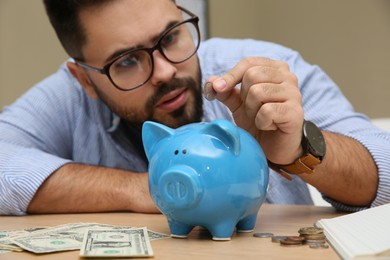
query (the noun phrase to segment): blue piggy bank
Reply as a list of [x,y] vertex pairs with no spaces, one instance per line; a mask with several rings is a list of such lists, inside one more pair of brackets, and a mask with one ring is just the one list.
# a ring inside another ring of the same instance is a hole
[[201,226],[207,228],[215,240],[230,240],[236,227],[238,231],[249,232],[254,230],[258,211],[266,196],[269,171],[265,155],[257,142],[250,134],[226,120],[216,120],[209,123],[195,123],[172,129],[161,124],[148,121],[143,124],[142,135],[146,155],[149,161],[149,187],[152,198],[160,210],[167,218],[172,237],[185,238],[195,226]]

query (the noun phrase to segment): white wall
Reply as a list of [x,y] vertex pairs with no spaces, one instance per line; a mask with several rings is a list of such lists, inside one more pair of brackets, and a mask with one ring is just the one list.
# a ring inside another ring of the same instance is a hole
[[299,51],[308,62],[321,66],[340,87],[357,111],[362,112],[373,118],[384,117],[390,117],[390,64],[390,0],[306,0],[246,0],[242,1],[232,0],[210,0],[208,3],[209,37],[252,38],[276,42]]
[[207,29],[208,28],[207,23],[207,4],[205,0],[176,0],[176,3],[196,14],[199,18],[200,19],[199,26],[201,33],[202,40],[207,39],[208,34]]

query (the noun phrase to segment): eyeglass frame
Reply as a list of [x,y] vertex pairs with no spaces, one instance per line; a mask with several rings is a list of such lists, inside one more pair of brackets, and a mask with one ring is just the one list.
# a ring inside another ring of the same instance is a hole
[[[106,75],[114,86],[118,89],[122,91],[130,91],[138,88],[142,86],[148,82],[152,76],[154,72],[154,62],[153,53],[156,49],[160,52],[165,59],[173,64],[178,64],[186,61],[192,57],[197,51],[199,47],[201,39],[200,32],[198,24],[199,20],[198,16],[186,9],[178,5],[177,4],[177,8],[181,10],[191,17],[174,25],[164,31],[154,46],[150,48],[139,48],[131,50],[126,51],[122,53],[115,57],[105,65],[101,69],[88,65],[80,60],[75,58],[74,59],[76,63],[85,69],[90,70],[103,75]],[[129,88],[124,88],[117,85],[112,78],[110,74],[110,68],[116,61],[124,56],[136,51],[146,51],[149,55],[151,63],[151,69],[150,74],[146,80],[139,84],[133,87]],[[195,27],[197,32],[198,38],[197,46],[195,48],[194,52],[185,59],[179,62],[175,62],[170,60],[165,54],[161,45],[161,42],[164,38],[168,32],[181,25],[186,23],[192,23]]]

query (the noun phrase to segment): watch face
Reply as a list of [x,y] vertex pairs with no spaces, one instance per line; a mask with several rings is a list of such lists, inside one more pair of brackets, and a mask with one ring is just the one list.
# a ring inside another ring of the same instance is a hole
[[313,123],[309,121],[305,121],[304,124],[303,129],[303,133],[307,141],[310,151],[314,156],[323,157],[325,154],[326,150],[326,146],[324,138],[320,129]]

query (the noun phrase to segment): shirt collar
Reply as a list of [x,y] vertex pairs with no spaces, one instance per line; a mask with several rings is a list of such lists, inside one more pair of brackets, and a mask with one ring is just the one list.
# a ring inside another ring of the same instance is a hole
[[112,133],[116,131],[118,128],[120,124],[121,120],[121,118],[116,114],[112,112],[111,116],[111,120],[109,125],[107,129],[105,130],[109,133]]

